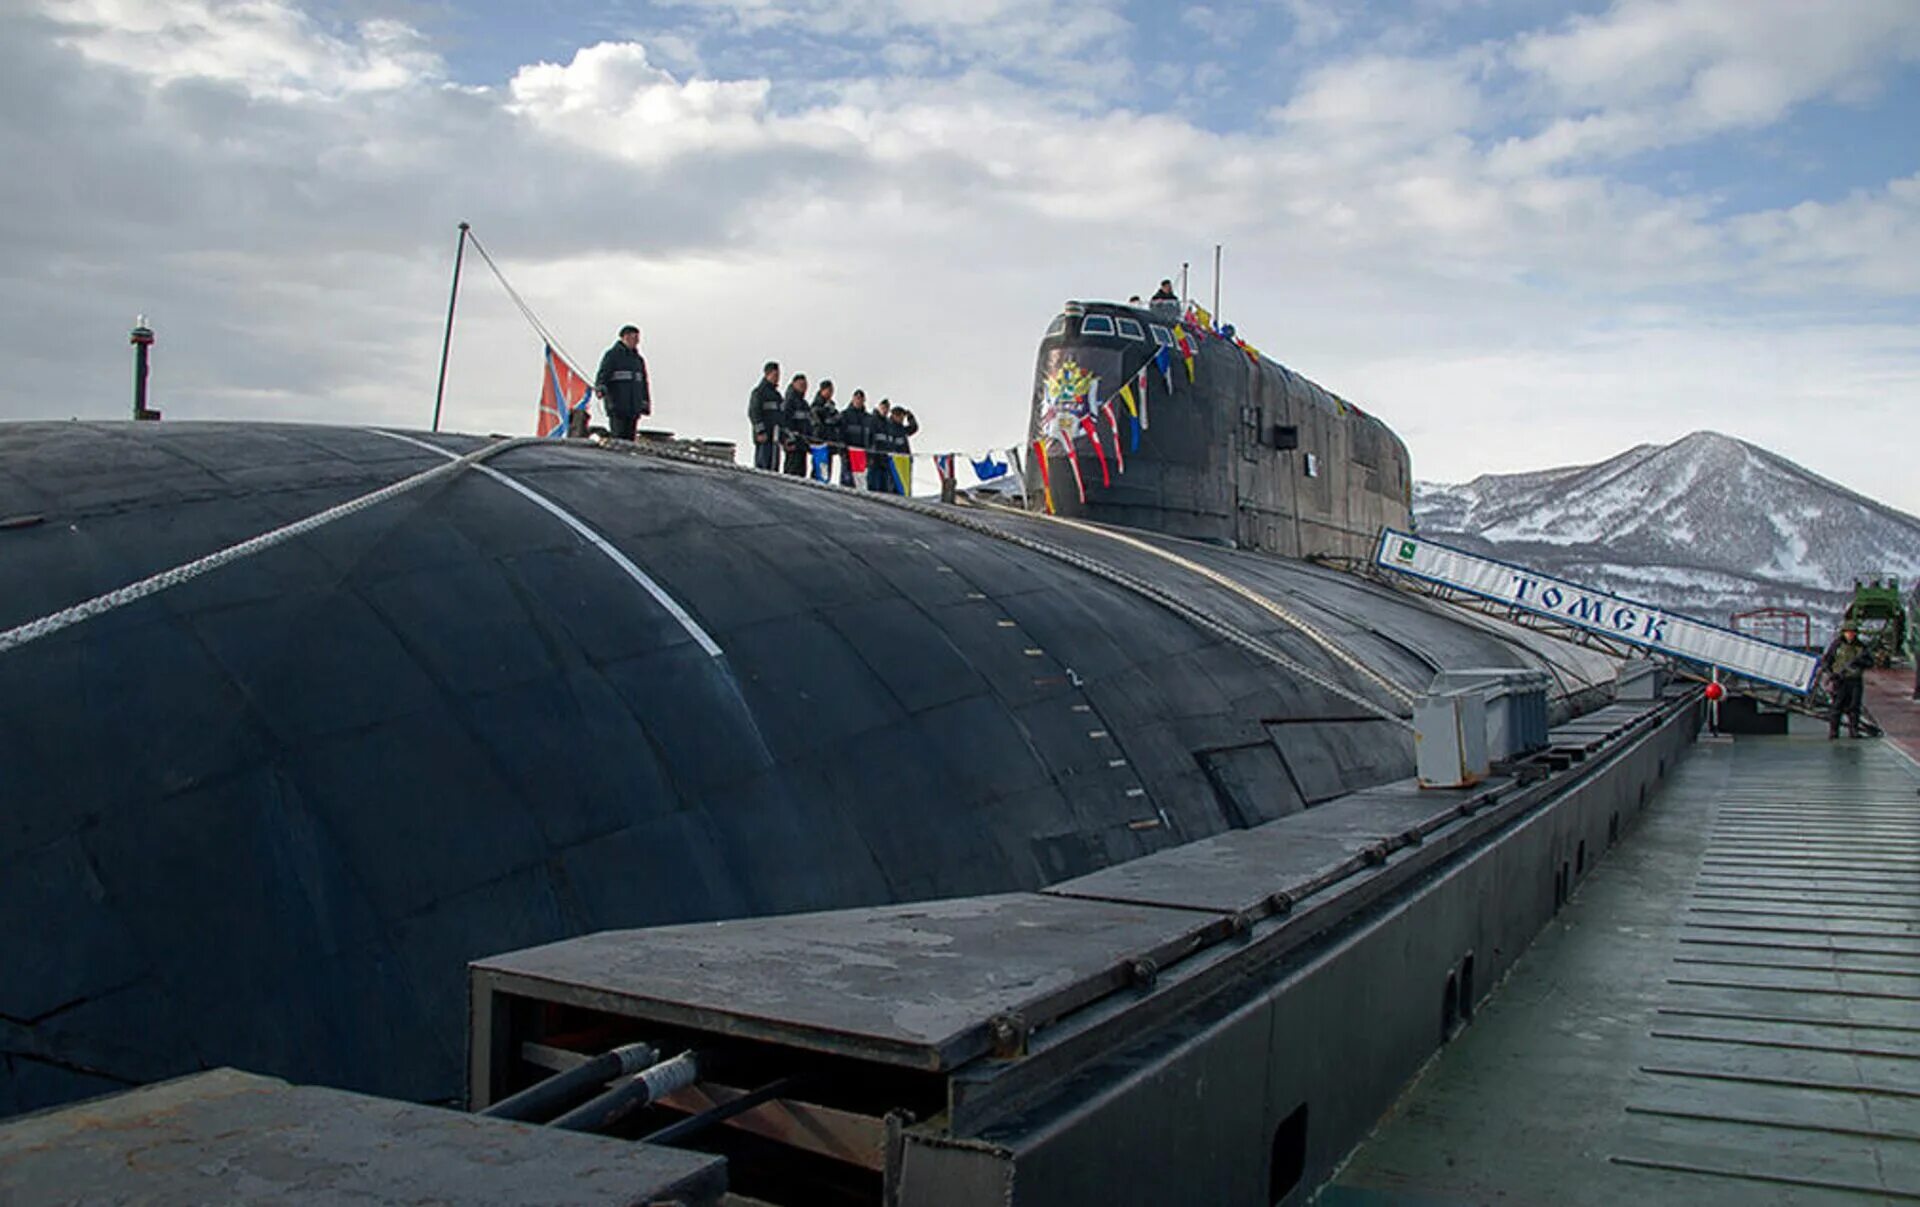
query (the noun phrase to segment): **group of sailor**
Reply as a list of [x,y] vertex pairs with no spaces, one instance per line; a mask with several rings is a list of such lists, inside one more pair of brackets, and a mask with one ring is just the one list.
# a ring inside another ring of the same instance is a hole
[[[825,458],[818,468],[825,480],[885,493],[906,493],[892,456],[911,455],[911,438],[920,430],[916,418],[906,407],[896,407],[884,398],[869,412],[864,391],[855,389],[843,410],[836,401],[833,382],[823,380],[809,401],[807,375],[795,373],[783,394],[779,385],[781,370],[778,362],[768,361],[748,403],[756,468],[805,477],[820,459],[816,450],[824,450]],[[627,324],[602,358],[594,383],[594,393],[606,410],[609,434],[618,439],[633,440],[639,418],[651,413],[650,386],[645,358],[638,352],[639,328]],[[585,435],[586,415],[582,408],[569,417],[569,434]]]
[[[809,402],[807,375],[795,372],[783,394],[780,387],[781,366],[769,360],[749,398],[747,412],[751,430],[756,468],[805,477],[816,459],[816,449],[824,449],[826,460],[820,468],[826,479],[852,488],[862,472],[866,489],[888,493],[905,493],[892,461],[894,455],[911,455],[911,437],[920,430],[916,418],[904,407],[895,407],[884,397],[870,412],[864,390],[854,389],[843,410],[836,401],[834,383],[824,379]],[[837,480],[832,468],[838,462]]]

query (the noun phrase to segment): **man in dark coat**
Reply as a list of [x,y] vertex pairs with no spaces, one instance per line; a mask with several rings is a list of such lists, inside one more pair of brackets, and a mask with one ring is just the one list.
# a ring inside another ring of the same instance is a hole
[[869,455],[866,486],[869,491],[891,493],[893,489],[891,455],[894,450],[894,431],[889,414],[891,407],[889,399],[882,399],[876,406],[871,421],[868,442]]
[[1821,660],[1821,669],[1832,678],[1832,699],[1829,715],[1829,740],[1837,739],[1842,716],[1847,718],[1851,738],[1860,738],[1860,715],[1863,699],[1863,675],[1872,660],[1871,651],[1858,639],[1856,627],[1849,623],[1844,625],[1839,636],[1827,648]]
[[807,395],[808,380],[804,374],[795,374],[784,397],[781,436],[784,455],[782,471],[791,476],[806,476],[811,432],[811,413]]
[[[814,443],[828,445],[828,462],[814,466],[814,476],[825,482],[833,482],[833,446],[841,442],[841,430],[839,404],[833,401],[833,382],[820,382],[820,390],[814,391]],[[841,457],[845,457],[845,451],[841,451]]]
[[839,417],[840,438],[843,444],[839,481],[842,486],[853,487],[855,483],[852,453],[857,449],[864,453],[868,449],[874,417],[866,408],[866,397],[863,390],[855,389],[851,395],[848,407]]
[[610,433],[616,438],[630,440],[634,439],[638,417],[650,414],[650,390],[645,360],[637,350],[640,334],[638,327],[629,324],[621,328],[617,340],[603,356],[594,383],[596,396],[603,401],[608,416]]
[[917,434],[919,430],[917,420],[910,410],[903,407],[893,407],[890,418],[896,432],[896,451],[911,456],[911,437]]
[[[891,408],[889,419],[891,427],[891,443],[893,453],[911,458],[911,438],[919,429],[916,419],[910,411],[903,407],[896,406]],[[889,477],[890,486],[895,494],[908,494],[908,482],[903,481],[896,465]]]
[[780,370],[778,362],[768,361],[763,368],[763,377],[750,394],[748,413],[754,449],[754,464],[756,469],[773,470],[777,468],[778,449],[777,436],[784,413],[784,403],[778,383]]

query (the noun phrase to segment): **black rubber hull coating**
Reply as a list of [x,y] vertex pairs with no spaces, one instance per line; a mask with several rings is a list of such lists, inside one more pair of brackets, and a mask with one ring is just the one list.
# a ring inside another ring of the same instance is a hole
[[[599,930],[1031,889],[1411,773],[1407,735],[1129,591],[1052,559],[934,518],[781,477],[555,444],[510,449],[460,473],[144,599],[0,653],[0,928],[0,1115],[221,1065],[414,1100],[451,1101],[462,1095],[468,960]],[[46,523],[0,531],[0,630],[17,626],[421,472],[443,457],[365,428],[169,423],[0,425],[0,514],[43,514]],[[1521,647],[1415,599],[1295,560],[1204,548],[1190,554],[1274,596],[1394,683],[1415,691],[1440,667],[1541,664]],[[1198,576],[1091,535],[1016,513],[993,518],[1149,577],[1360,694],[1379,691],[1292,628]],[[607,551],[642,571],[721,651],[716,657]],[[533,491],[605,541],[604,550],[507,483]],[[464,453],[482,441],[442,434],[438,446]]]

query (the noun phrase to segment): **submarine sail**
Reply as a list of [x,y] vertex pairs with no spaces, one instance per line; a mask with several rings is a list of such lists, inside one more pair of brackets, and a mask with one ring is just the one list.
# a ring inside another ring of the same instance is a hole
[[[1231,337],[1171,310],[1092,302],[1069,302],[1050,324],[1038,354],[1028,447],[1044,449],[1044,483],[1029,482],[1030,500],[1062,514],[1294,557],[1367,558],[1380,528],[1410,526],[1411,466],[1405,445],[1382,421]],[[1109,456],[1125,470],[1117,473],[1100,463]]]

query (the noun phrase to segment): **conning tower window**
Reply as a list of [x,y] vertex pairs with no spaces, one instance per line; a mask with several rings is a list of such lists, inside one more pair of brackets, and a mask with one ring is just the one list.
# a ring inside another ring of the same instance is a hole
[[1046,331],[1045,338],[1051,338],[1064,335],[1066,328],[1066,314],[1060,314],[1053,319]]
[[1157,325],[1151,325],[1150,328],[1154,343],[1159,346],[1170,347],[1174,344],[1173,337],[1167,328]]
[[1145,333],[1139,321],[1125,316],[1117,318],[1118,332],[1126,338],[1137,341],[1145,339]]
[[1112,336],[1116,333],[1112,317],[1101,315],[1089,315],[1082,319],[1081,330],[1082,337],[1095,335]]

